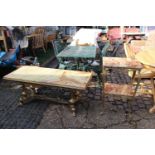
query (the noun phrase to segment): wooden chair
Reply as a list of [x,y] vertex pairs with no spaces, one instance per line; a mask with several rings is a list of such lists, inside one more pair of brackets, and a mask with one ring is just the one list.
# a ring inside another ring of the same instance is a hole
[[154,31],[150,31],[148,34],[147,38],[144,40],[145,39],[139,40],[132,40],[131,43],[132,46],[138,46],[143,48],[145,46],[151,46],[155,47],[155,31],[153,30]]
[[39,27],[38,28],[37,27],[35,31],[32,35],[32,47],[33,53],[36,57],[35,49],[42,48],[46,54],[46,51],[44,45],[44,34],[45,30],[43,28]]
[[102,56],[100,57],[107,56],[108,50],[110,47],[110,41],[106,41],[106,43],[103,48],[100,54]]
[[65,45],[60,42],[62,41],[58,40],[53,40],[52,42],[54,53],[59,63],[59,69],[66,69],[67,65],[69,62],[66,62],[66,64],[63,60],[62,62],[62,59],[57,57],[57,56],[65,47]]
[[0,41],[3,41],[4,45],[5,51],[9,51],[8,50],[6,39],[4,32],[4,30],[1,26],[0,29]]
[[144,46],[146,42],[146,40],[132,40],[131,43],[131,45],[136,46]]
[[44,41],[45,39],[45,48],[48,49],[48,43],[50,43],[54,40],[56,39],[57,35],[56,33],[52,33],[54,34],[50,34],[46,36],[45,37]]
[[[149,79],[150,81],[150,85],[151,83],[153,97],[154,103],[155,105],[155,90],[154,81],[155,75],[155,71],[152,71],[152,69],[150,67],[143,65],[143,69],[141,70],[140,75],[138,75],[134,73],[130,70],[128,73],[128,74],[131,78],[134,74],[134,78],[136,79],[140,77],[141,80]],[[134,51],[131,49],[129,44],[124,43],[124,48],[126,56],[126,57],[130,58],[135,59],[136,52],[135,54]],[[145,89],[144,91],[143,86],[146,84],[142,83],[141,91],[144,92],[145,92]],[[151,114],[153,112],[155,112],[155,110],[150,110]]]
[[124,43],[124,49],[126,57],[130,58],[135,59],[135,54],[137,54],[133,52],[131,48],[130,44],[126,43]]
[[[134,52],[130,45],[131,44],[124,43],[124,49],[126,57],[129,58],[135,59],[135,56],[137,52]],[[149,76],[152,76],[152,72],[146,68],[143,68],[141,71],[140,75],[142,79],[145,78],[149,78]],[[129,76],[132,76],[133,72],[131,71],[128,72]],[[137,75],[135,75],[135,78],[137,78]]]
[[52,43],[54,50],[55,56],[56,56],[65,48],[65,44],[64,44],[59,40],[53,40]]
[[121,42],[119,40],[115,41],[116,42],[112,44],[108,39],[106,42],[106,43],[103,48],[101,52],[101,56],[103,57],[104,56],[110,56],[115,57],[116,55]]

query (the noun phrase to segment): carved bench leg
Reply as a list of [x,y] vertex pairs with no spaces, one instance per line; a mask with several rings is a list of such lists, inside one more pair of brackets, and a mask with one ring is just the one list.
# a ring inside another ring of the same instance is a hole
[[76,114],[76,111],[75,104],[71,104],[69,105],[70,107],[71,112],[72,110],[72,114],[75,118]]
[[19,105],[22,105],[32,100],[35,94],[35,88],[31,85],[23,84],[22,87],[22,91],[19,101]]
[[80,98],[80,92],[76,90],[77,91],[73,91],[71,97],[71,99],[69,101],[69,105],[70,109],[72,112],[73,116],[76,116],[76,111],[75,104]]
[[76,112],[75,103],[79,100],[81,95],[80,91],[76,90],[73,91],[71,95],[71,98],[67,102],[62,100],[59,98],[56,100],[51,98],[45,97],[46,96],[35,94],[37,93],[37,89],[40,88],[35,86],[35,85],[26,84],[22,84],[22,91],[19,103],[19,105],[22,105],[34,99],[35,98],[43,99],[47,99],[51,101],[61,102],[65,104],[68,104],[71,111],[74,117],[75,115],[76,117]]

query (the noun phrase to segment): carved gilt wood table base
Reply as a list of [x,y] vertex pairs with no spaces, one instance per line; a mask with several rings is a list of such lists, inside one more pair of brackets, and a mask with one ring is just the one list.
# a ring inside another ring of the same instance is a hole
[[[53,102],[56,102],[61,104],[65,104],[69,106],[71,111],[74,117],[75,115],[76,117],[76,110],[75,103],[79,101],[81,96],[81,92],[78,90],[72,90],[70,99],[68,100],[63,99],[59,97],[55,98],[53,97],[49,97],[46,95],[38,94],[38,89],[42,86],[29,84],[22,83],[22,91],[19,101],[19,105],[23,105],[35,99],[46,100]],[[60,87],[59,89],[61,89]]]

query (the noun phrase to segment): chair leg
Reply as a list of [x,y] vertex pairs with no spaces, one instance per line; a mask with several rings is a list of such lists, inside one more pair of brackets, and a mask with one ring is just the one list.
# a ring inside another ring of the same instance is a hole
[[36,57],[36,54],[35,49],[32,49],[33,56]]
[[133,113],[132,104],[133,99],[129,99],[131,100],[127,99],[128,107],[129,108],[128,115],[131,115]]
[[[137,82],[134,92],[133,96],[134,98],[136,94],[139,86],[140,84],[141,79],[140,74],[140,70],[138,70],[138,75]],[[134,71],[132,78],[132,85],[135,79],[136,71]]]
[[46,41],[44,41],[45,48],[47,51],[48,46],[48,42]]
[[131,83],[132,85],[135,80],[136,70],[134,70],[132,76],[131,81]]
[[44,53],[46,53],[45,47],[43,46]]
[[102,86],[101,91],[102,89],[101,99],[104,107],[105,101],[105,96],[104,89],[104,85],[106,81],[106,74],[107,74],[105,69],[104,68],[101,74],[102,80]]
[[154,78],[152,76],[151,80],[152,92],[153,96],[153,100],[154,106],[151,108],[149,110],[150,113],[155,113],[155,91]]

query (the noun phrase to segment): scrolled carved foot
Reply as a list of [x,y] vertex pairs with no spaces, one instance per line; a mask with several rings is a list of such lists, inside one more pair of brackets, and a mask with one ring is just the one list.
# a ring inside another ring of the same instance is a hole
[[38,89],[40,89],[36,87],[35,89],[34,87],[34,91],[37,95],[38,92]]
[[76,111],[75,104],[80,98],[80,92],[78,91],[74,91],[76,92],[73,92],[71,99],[69,101],[69,105],[72,112],[73,116],[76,116]]
[[20,106],[22,106],[24,104],[23,101],[22,97],[20,97],[18,104]]
[[26,92],[24,90],[22,93],[22,96],[26,96]]
[[70,108],[74,117],[76,116],[76,110],[75,105],[70,105]]
[[73,104],[79,100],[79,98],[77,97],[76,98],[72,98],[69,100],[70,101],[68,102]]
[[19,101],[18,104],[18,106],[23,106],[23,103]]
[[20,106],[24,105],[24,102],[25,104],[27,99],[26,96],[21,96],[19,100],[19,104]]
[[153,107],[149,109],[149,113],[153,114],[154,112],[155,114],[155,106],[153,106]]
[[73,92],[71,99],[70,98],[69,103],[73,104],[79,100],[80,99],[80,95],[81,95],[79,91],[74,91],[76,92]]

